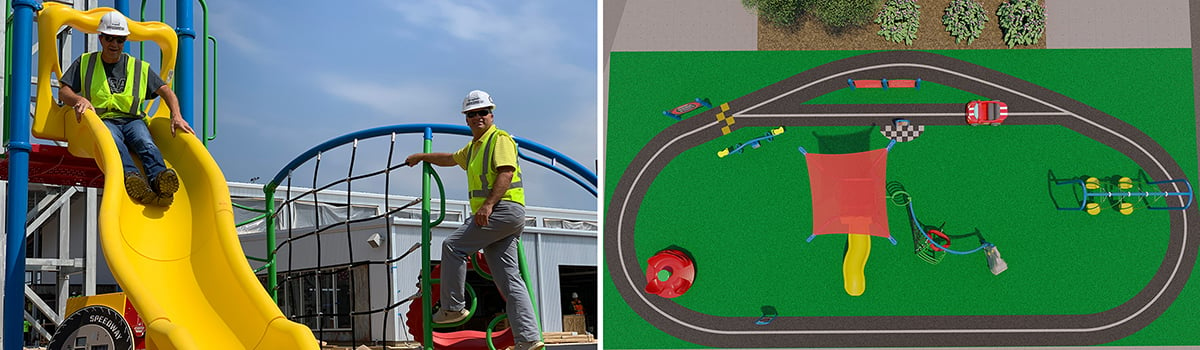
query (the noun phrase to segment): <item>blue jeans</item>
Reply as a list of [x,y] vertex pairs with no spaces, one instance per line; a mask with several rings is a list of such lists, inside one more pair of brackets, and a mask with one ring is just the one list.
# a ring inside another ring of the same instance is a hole
[[166,167],[161,154],[154,142],[146,124],[141,118],[135,117],[127,118],[108,118],[102,119],[109,130],[119,151],[125,173],[140,173],[138,168],[133,158],[133,154],[137,155],[145,171],[148,181],[155,179]]

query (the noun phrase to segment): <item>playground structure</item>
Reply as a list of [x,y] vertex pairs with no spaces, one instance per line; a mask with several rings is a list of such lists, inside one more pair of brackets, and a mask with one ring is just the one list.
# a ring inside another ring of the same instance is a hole
[[[467,330],[451,332],[432,332],[433,340],[427,343],[424,330],[431,327],[438,328],[447,328],[456,327],[466,323],[470,318],[450,324],[431,324],[422,316],[426,310],[423,296],[414,296],[406,315],[409,332],[416,341],[425,344],[433,344],[435,348],[444,349],[478,349],[487,348],[492,350],[506,348],[514,345],[514,339],[510,329],[506,329],[495,332],[492,331],[498,323],[507,317],[504,315],[495,317],[489,324],[485,331],[477,331]],[[491,279],[490,271],[480,251],[471,256],[468,269],[472,269],[486,278]],[[436,305],[439,300],[440,290],[440,264],[432,267],[430,273],[433,283],[429,290],[432,297],[429,304]],[[476,314],[478,303],[473,289],[470,284],[466,284],[466,293],[470,302],[467,307],[472,315]],[[422,292],[427,288],[421,287]]]
[[999,126],[1005,121],[1008,115],[1008,108],[1006,103],[1000,101],[990,100],[977,101],[968,102],[966,109],[966,122],[970,125],[974,126],[985,125]]
[[769,325],[778,316],[778,312],[775,307],[769,306],[762,306],[762,315],[754,323],[761,326],[765,325]]
[[[888,229],[885,199],[899,206],[907,206],[914,234],[914,252],[923,260],[936,265],[946,253],[962,255],[987,250],[989,268],[996,275],[1008,268],[995,246],[979,236],[980,246],[971,250],[963,251],[950,249],[950,236],[941,231],[941,227],[928,229],[918,220],[912,205],[912,198],[900,183],[893,181],[884,183],[886,178],[887,156],[896,143],[897,139],[891,139],[886,148],[862,152],[843,154],[823,154],[809,153],[803,146],[798,149],[806,158],[810,180],[813,215],[813,233],[805,240],[810,242],[818,235],[834,233],[847,233],[847,248],[843,262],[844,289],[850,296],[861,296],[865,291],[865,268],[871,249],[870,235],[888,238],[893,245],[898,244]],[[898,120],[897,124],[907,124],[907,120]]]
[[762,136],[749,140],[743,143],[739,143],[717,152],[718,158],[723,158],[731,154],[737,154],[742,153],[745,147],[749,146],[754,149],[760,148],[762,141],[773,141],[775,136],[779,135],[785,132],[785,128],[781,126],[767,132]]
[[707,98],[697,98],[692,101],[669,110],[665,110],[661,113],[668,117],[670,117],[678,121],[682,120],[682,116],[686,114],[699,109],[700,107],[709,108],[713,107]]
[[852,90],[860,88],[880,88],[884,90],[891,88],[913,88],[919,90],[922,80],[920,79],[897,79],[889,80],[884,78],[879,80],[863,80],[847,79],[847,83]]
[[[318,346],[308,328],[287,320],[263,290],[245,263],[229,211],[229,194],[222,174],[200,140],[189,134],[171,137],[169,109],[160,106],[149,119],[149,127],[168,165],[180,171],[181,185],[176,201],[170,208],[148,208],[135,204],[125,195],[104,196],[99,209],[100,238],[108,266],[142,319],[146,321],[146,348],[282,348],[309,349]],[[51,74],[63,74],[57,49],[44,49],[39,53],[37,99],[32,126],[18,126],[10,129],[10,187],[27,179],[25,158],[12,145],[26,143],[24,129],[43,139],[68,142],[67,150],[73,155],[93,159],[104,173],[121,174],[121,161],[107,127],[90,111],[78,122],[71,108],[59,106],[53,99]],[[131,41],[153,41],[160,47],[161,73],[168,84],[183,85],[175,65],[178,52],[182,65],[190,65],[190,51],[179,44],[176,31],[163,23],[129,21]],[[93,34],[101,16],[114,9],[99,8],[84,12],[59,3],[47,3],[38,15],[39,47],[56,48],[56,35],[64,25]],[[6,280],[6,309],[17,314],[6,314],[5,325],[20,324],[20,306],[24,296],[21,275],[11,275],[14,269],[24,270],[24,266],[10,263]],[[14,224],[23,232],[24,220],[10,211],[26,206],[11,204],[18,191],[11,191],[7,218],[9,251],[24,248],[24,242],[15,242]],[[103,186],[111,193],[125,193],[121,176],[105,177]],[[21,334],[6,326],[5,348],[20,347]],[[24,24],[14,26],[14,48],[27,47],[22,41]],[[22,103],[13,105],[13,115],[25,115]],[[20,87],[13,90],[12,101],[22,101]],[[60,326],[57,332],[65,336],[75,330]],[[10,118],[14,125],[26,118]],[[21,76],[14,68],[14,80]],[[144,110],[156,110],[151,106],[143,106]]]
[[[474,289],[468,284],[468,307],[473,309],[468,318],[455,324],[433,324],[429,321],[438,297],[440,265],[431,264],[441,247],[433,243],[433,228],[443,223],[448,214],[442,181],[434,167],[426,163],[421,164],[421,197],[405,203],[390,203],[390,196],[384,196],[381,211],[357,218],[351,212],[352,190],[382,178],[385,193],[391,192],[399,171],[409,170],[403,159],[394,159],[399,147],[398,136],[406,134],[423,134],[423,152],[431,152],[434,133],[471,137],[471,131],[467,126],[438,124],[404,124],[378,127],[354,132],[330,139],[300,154],[279,171],[263,188],[266,209],[240,207],[244,210],[262,213],[242,224],[260,220],[264,223],[266,256],[248,258],[262,264],[257,271],[265,271],[267,290],[278,300],[287,279],[279,280],[275,276],[300,271],[321,270],[336,266],[356,266],[377,267],[386,273],[387,297],[372,295],[372,290],[350,290],[350,300],[387,300],[381,307],[350,306],[349,310],[330,313],[315,311],[290,316],[311,319],[371,317],[382,321],[379,339],[388,340],[392,315],[404,315],[408,320],[404,323],[413,340],[442,349],[504,348],[514,343],[509,331],[490,331],[504,316],[492,318],[486,331],[462,330],[450,332],[434,332],[435,328],[457,327],[483,315],[473,312],[477,303]],[[541,166],[571,180],[594,196],[597,179],[595,174],[571,158],[531,140],[514,137],[519,149],[518,158]],[[353,236],[351,226],[373,222],[391,222],[407,209],[420,204],[421,239],[405,252],[399,251],[401,237],[388,226],[387,233],[371,237],[373,247],[388,247],[383,259],[372,259],[370,249]],[[297,203],[319,203],[331,201],[347,209],[343,220],[321,221],[311,231],[293,232],[291,224],[283,231],[276,228],[287,221]],[[403,299],[391,291],[399,291],[396,271],[416,249],[420,250],[420,280],[418,293]],[[540,314],[535,291],[527,265],[525,244],[521,243],[518,250],[518,260],[522,276],[534,302],[535,313]],[[490,271],[483,260],[475,256],[470,264],[483,278],[491,280]],[[370,152],[367,145],[377,145],[381,140],[386,146],[385,159],[358,160],[381,152]],[[348,172],[334,153],[349,147]],[[323,251],[322,239],[345,245],[340,249]],[[332,170],[334,178],[325,181],[323,162],[336,164]],[[334,199],[323,193],[334,188],[344,189],[343,197]],[[384,165],[379,170],[360,169],[359,163]],[[349,325],[351,334],[359,334],[362,326],[352,320]],[[315,263],[298,262],[297,256],[315,256]],[[311,189],[296,191],[292,187],[295,182],[310,185]],[[311,178],[302,178],[300,170],[311,166]],[[315,331],[319,334],[326,332],[324,322],[318,322]],[[405,304],[409,304],[407,312],[396,311]],[[318,278],[316,288],[323,288]],[[288,238],[277,242],[279,236]]]
[[947,253],[958,255],[967,255],[983,250],[986,256],[989,269],[994,275],[998,275],[1007,269],[1007,264],[1002,258],[996,246],[988,241],[977,231],[964,236],[977,235],[980,244],[978,247],[968,250],[956,250],[950,249],[952,236],[943,232],[944,223],[940,226],[927,226],[918,219],[912,204],[912,197],[899,181],[889,181],[887,185],[888,199],[895,205],[907,208],[913,233],[914,253],[922,260],[935,265],[942,261]]
[[683,295],[695,282],[695,268],[694,263],[690,255],[680,249],[664,249],[648,259],[648,265],[646,275],[647,284],[644,290],[648,293],[655,294],[667,298],[673,298]]
[[892,140],[886,148],[846,154],[824,154],[810,153],[802,147],[797,148],[806,158],[810,183],[813,213],[813,223],[812,234],[805,240],[810,242],[818,235],[837,233],[847,234],[848,244],[843,263],[844,290],[851,296],[861,296],[865,290],[865,268],[871,249],[870,236],[886,237],[894,246],[897,241],[890,235],[884,197],[884,182],[886,178],[887,156],[897,141]]
[[[1059,211],[1084,211],[1091,215],[1098,215],[1105,204],[1123,215],[1130,215],[1137,209],[1162,210],[1187,210],[1192,203],[1194,191],[1188,180],[1184,178],[1155,181],[1148,178],[1144,171],[1139,169],[1135,178],[1117,175],[1101,178],[1085,175],[1074,178],[1057,178],[1052,171],[1048,171],[1049,194],[1052,202]],[[1072,188],[1073,201],[1061,204],[1055,193],[1056,187]],[[1174,205],[1168,204],[1168,198],[1180,198],[1180,204]],[[1166,190],[1169,184],[1175,191]]]

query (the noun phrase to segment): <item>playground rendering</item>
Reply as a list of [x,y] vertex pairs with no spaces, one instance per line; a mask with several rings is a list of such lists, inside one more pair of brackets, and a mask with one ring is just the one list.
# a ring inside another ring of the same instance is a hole
[[[611,54],[605,185],[605,323],[621,325],[627,335],[606,340],[605,348],[658,349],[708,347],[1063,346],[1200,346],[1193,324],[1200,311],[1200,288],[1192,277],[1200,238],[1191,186],[1196,183],[1197,153],[1191,75],[1190,49],[1099,49],[1095,50],[1025,50],[730,52],[615,52]],[[713,104],[674,122],[655,114],[700,95]],[[685,253],[686,282],[652,258],[667,250]],[[772,134],[770,142],[732,157],[732,146]],[[688,286],[682,293],[650,293],[647,285]],[[969,112],[992,113],[987,122],[968,123]]]

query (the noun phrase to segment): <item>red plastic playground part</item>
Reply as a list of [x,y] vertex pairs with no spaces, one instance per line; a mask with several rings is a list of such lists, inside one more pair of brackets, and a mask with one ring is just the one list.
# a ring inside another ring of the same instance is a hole
[[[66,147],[42,144],[32,144],[29,156],[29,182],[69,186],[81,186],[98,188],[103,187],[104,177],[95,160],[76,157],[70,154]],[[8,158],[6,153],[0,156],[0,180],[8,180]]]
[[[439,349],[487,349],[486,331],[462,330],[451,332],[433,332],[433,347]],[[406,324],[415,341],[425,344],[423,335],[424,325],[422,321],[422,297],[417,297],[411,301],[409,310],[406,314],[407,319]],[[497,349],[501,349],[516,345],[513,336],[509,329],[491,332],[493,344]],[[437,305],[440,299],[440,284],[431,284],[431,305]],[[440,264],[434,266],[431,270],[431,278],[440,279]],[[486,269],[486,263],[481,253],[476,254],[481,268]]]
[[[695,275],[695,269],[693,261],[684,253],[678,250],[668,249],[659,252],[649,259],[646,276],[647,282],[645,289],[647,293],[655,294],[667,298],[674,298],[682,295],[690,288],[694,281]],[[660,281],[658,274],[664,271],[670,274],[665,281]]]
[[[951,245],[951,241],[949,237],[945,234],[939,230],[931,229],[927,231],[929,234],[937,236],[943,239],[945,242],[944,244],[940,244],[944,247],[948,247]],[[942,251],[943,249],[938,247],[930,242],[929,246],[932,251]]]

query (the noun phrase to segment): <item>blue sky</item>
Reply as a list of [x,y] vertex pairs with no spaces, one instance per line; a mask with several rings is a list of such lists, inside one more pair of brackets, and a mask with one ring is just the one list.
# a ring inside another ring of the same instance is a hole
[[[421,0],[407,1],[366,0],[354,2],[209,0],[211,31],[220,43],[218,111],[219,133],[209,147],[230,182],[266,182],[291,159],[325,140],[358,130],[393,124],[436,123],[464,125],[458,108],[467,91],[480,88],[492,94],[497,104],[495,124],[511,133],[558,150],[595,171],[597,157],[596,88],[596,1],[525,1]],[[574,183],[530,163],[523,162],[528,205],[596,210],[596,199]],[[465,199],[465,173],[457,168],[440,168],[450,199]],[[452,152],[467,142],[466,136],[435,136],[434,150]],[[420,136],[402,140],[396,152],[398,159],[421,148]],[[383,163],[382,158],[358,160],[356,170]],[[417,185],[405,184],[411,190],[391,193],[419,195]],[[415,172],[399,174],[418,182]]]

